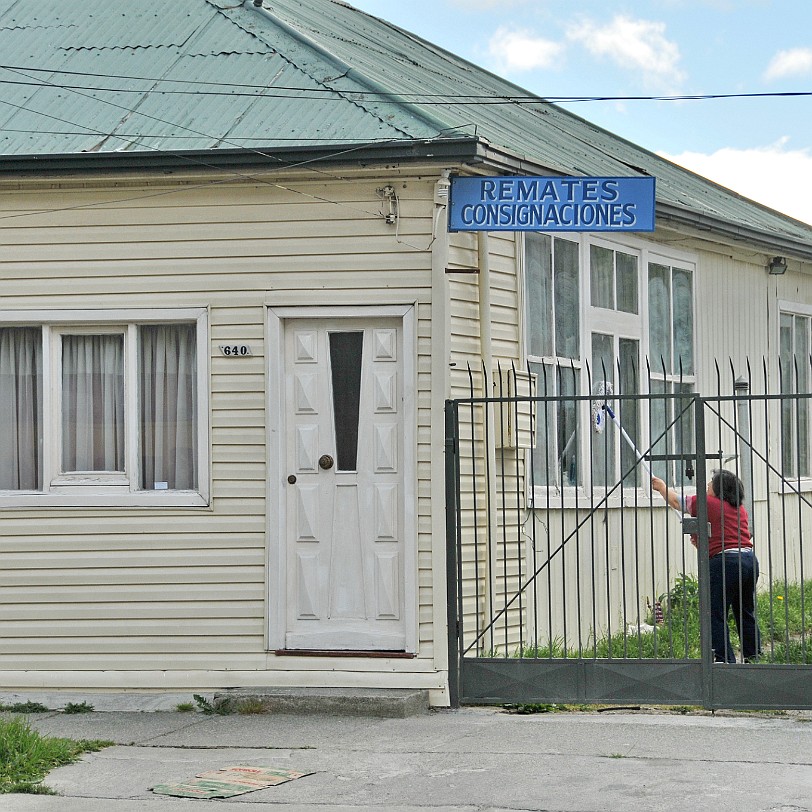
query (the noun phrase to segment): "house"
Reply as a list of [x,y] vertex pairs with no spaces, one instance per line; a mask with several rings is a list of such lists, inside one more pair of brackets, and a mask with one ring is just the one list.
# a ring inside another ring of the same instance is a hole
[[[68,0],[47,6],[0,0],[0,452],[0,685],[7,689],[178,690],[244,686],[422,688],[436,705],[449,702],[444,482],[444,403],[511,365],[549,381],[548,393],[587,392],[586,369],[606,360],[658,358],[651,375],[662,390],[713,385],[713,359],[777,358],[780,348],[808,354],[812,313],[812,229],[698,177],[392,25],[335,0],[238,2],[231,0],[143,0],[114,8],[97,0]],[[448,188],[455,177],[500,175],[656,178],[656,230],[649,234],[454,232],[448,229]],[[544,434],[552,459],[567,458],[563,428]],[[566,488],[574,466],[558,465],[551,487]],[[809,434],[800,433],[794,448],[807,459]],[[778,256],[786,273],[767,273]]]

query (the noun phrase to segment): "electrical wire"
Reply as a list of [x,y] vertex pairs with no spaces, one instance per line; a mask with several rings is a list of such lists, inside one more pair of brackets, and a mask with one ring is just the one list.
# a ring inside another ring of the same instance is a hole
[[[233,97],[314,99],[344,101],[373,101],[400,104],[407,102],[441,105],[451,103],[467,105],[570,103],[616,101],[689,101],[735,99],[812,97],[812,91],[788,91],[662,95],[549,95],[542,97],[531,94],[516,94],[410,93],[323,87],[304,88],[284,85],[260,85],[187,79],[156,78],[117,74],[107,74],[0,64],[0,69],[26,76],[25,72],[56,74],[106,80],[138,81],[151,84],[185,85],[195,87],[229,88],[221,91],[201,90],[173,90],[169,89],[113,87],[46,82],[28,76],[29,81],[0,79],[0,83],[33,87],[49,86],[64,90],[83,90],[95,92],[132,93],[158,92],[167,95],[224,96]],[[252,90],[257,92],[235,92],[234,88]]]
[[[232,181],[235,178],[263,183],[296,194],[370,215],[379,216],[381,212],[374,212],[288,187],[282,184],[265,179],[264,175],[271,174],[274,170],[248,174],[231,170],[229,179],[190,186],[164,192],[78,206],[18,213],[11,215],[0,215],[0,220],[22,217],[124,202],[169,194],[176,194],[191,188],[199,188]],[[154,152],[176,156],[196,166],[222,171],[221,168],[189,155],[178,154],[111,133],[106,133],[97,129],[47,113],[0,99],[0,103],[30,113],[48,118],[71,126],[83,128],[87,133],[115,139],[147,148]],[[368,142],[362,142],[357,145],[328,155],[292,163],[266,152],[248,147],[248,151],[267,159],[277,161],[280,165],[276,169],[304,168],[336,180],[346,180],[341,177],[310,165],[334,159],[364,148]],[[199,137],[241,148],[246,147],[222,137],[216,137],[193,129],[110,101],[98,99],[96,100],[126,112],[127,116],[135,114],[187,131]],[[412,138],[390,139],[395,143],[416,140]],[[74,90],[78,95],[87,96],[87,94]],[[47,80],[42,86],[53,86]],[[386,140],[377,143],[386,144]]]

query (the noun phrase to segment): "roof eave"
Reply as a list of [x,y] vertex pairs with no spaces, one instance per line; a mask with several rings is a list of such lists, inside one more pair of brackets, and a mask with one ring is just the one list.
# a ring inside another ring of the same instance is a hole
[[469,137],[444,137],[435,139],[420,140],[331,144],[327,145],[241,149],[213,149],[178,151],[142,151],[15,155],[0,155],[0,176],[71,175],[84,173],[107,172],[211,170],[232,171],[242,169],[277,167],[281,170],[294,169],[300,166],[314,168],[321,164],[349,163],[362,165],[376,163],[444,160],[457,163],[477,163],[484,159],[484,146],[480,139]]
[[[486,168],[489,173],[500,172],[531,175],[544,173],[567,174],[560,168],[529,161],[509,151],[493,146],[480,138],[467,136],[379,143],[354,143],[260,149],[220,149],[177,151],[74,153],[53,155],[0,155],[0,180],[5,176],[29,177],[36,175],[66,176],[91,172],[171,172],[202,169],[228,171],[274,167],[285,170],[335,163],[363,165],[426,161],[451,163]],[[770,254],[780,254],[812,262],[812,243],[775,233],[763,231],[658,201],[656,212],[658,225],[691,232],[701,238],[713,237],[736,244],[744,243]]]
[[791,257],[801,260],[812,261],[812,240],[807,242],[772,231],[764,231],[692,211],[668,204],[658,202],[656,208],[656,219],[658,226],[671,227],[684,232],[689,232],[701,239],[707,239],[711,235],[715,238],[735,245],[745,243],[750,246],[764,251],[768,255],[774,254]]

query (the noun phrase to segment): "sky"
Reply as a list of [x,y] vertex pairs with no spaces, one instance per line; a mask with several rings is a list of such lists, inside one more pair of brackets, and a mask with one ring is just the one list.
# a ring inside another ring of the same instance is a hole
[[[585,96],[673,96],[723,94],[812,93],[812,0],[578,0],[346,0],[353,6],[397,25],[511,81],[522,88],[545,98]],[[593,123],[761,203],[812,225],[812,95],[679,101],[645,100],[588,101],[561,105]]]

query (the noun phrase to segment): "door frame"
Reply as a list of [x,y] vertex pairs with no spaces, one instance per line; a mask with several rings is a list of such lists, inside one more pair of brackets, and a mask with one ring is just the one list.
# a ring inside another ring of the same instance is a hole
[[333,320],[338,324],[347,319],[395,318],[401,321],[403,356],[401,364],[403,379],[402,384],[404,444],[403,466],[404,550],[404,580],[403,587],[405,644],[407,653],[417,653],[418,628],[417,583],[417,509],[416,310],[414,304],[380,306],[267,306],[266,336],[267,358],[267,379],[266,394],[268,473],[266,480],[266,579],[265,650],[281,650],[285,648],[287,597],[286,453],[285,372],[285,323],[300,319],[316,319]]

